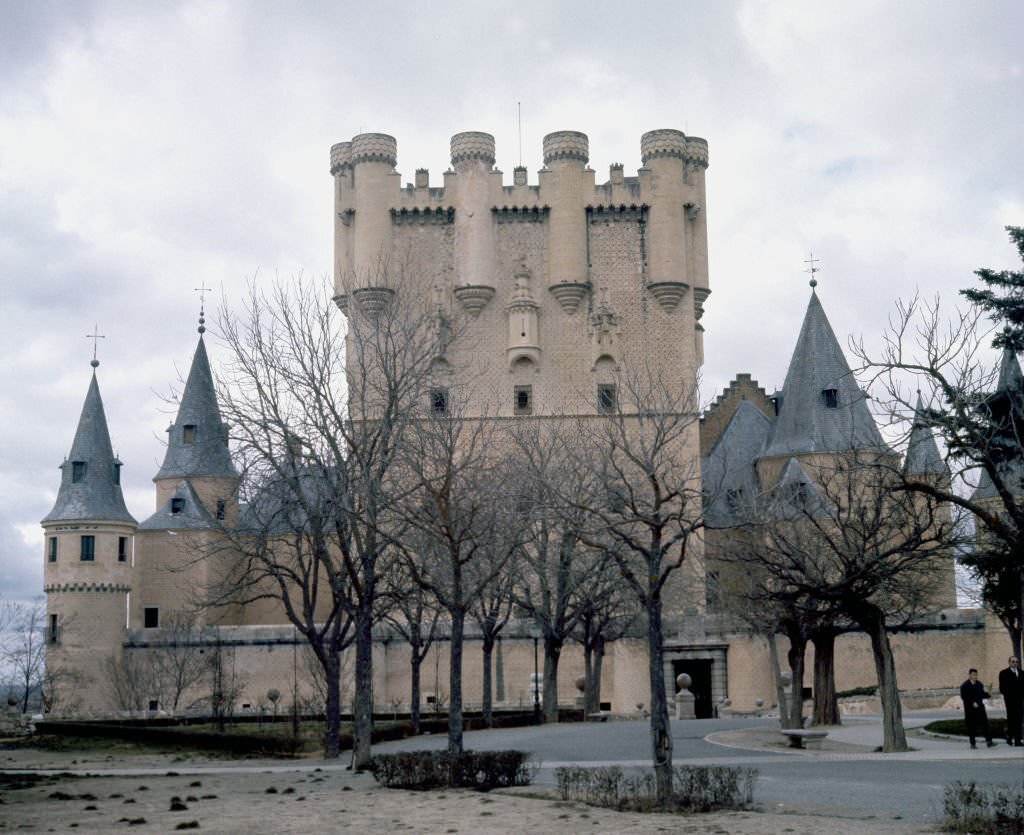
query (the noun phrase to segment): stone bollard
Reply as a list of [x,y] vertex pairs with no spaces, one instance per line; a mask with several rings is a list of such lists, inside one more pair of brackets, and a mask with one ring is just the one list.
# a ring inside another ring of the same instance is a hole
[[677,676],[676,682],[678,690],[675,696],[675,719],[695,719],[695,697],[688,689],[692,682],[691,676],[684,673]]

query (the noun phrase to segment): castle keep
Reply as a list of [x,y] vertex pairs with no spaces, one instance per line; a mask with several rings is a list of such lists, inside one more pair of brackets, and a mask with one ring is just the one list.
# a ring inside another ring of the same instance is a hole
[[[509,183],[495,166],[495,141],[485,132],[458,133],[451,140],[451,166],[438,187],[423,168],[406,185],[397,171],[397,142],[387,134],[364,133],[329,149],[334,196],[334,301],[345,315],[377,315],[399,294],[421,294],[442,314],[462,319],[463,332],[433,368],[430,408],[443,413],[450,393],[472,379],[465,414],[520,420],[589,417],[617,408],[620,370],[644,364],[682,388],[694,386],[704,356],[702,317],[709,293],[706,184],[708,143],[675,130],[654,130],[640,137],[642,167],[630,176],[617,164],[599,184],[585,134],[566,130],[546,135],[536,184],[517,166]],[[210,703],[210,683],[200,677],[176,695],[143,686],[127,700],[113,689],[109,672],[183,645],[220,659],[218,670],[233,681],[235,710],[258,710],[272,688],[316,710],[316,694],[303,644],[274,603],[266,601],[193,615],[193,594],[232,569],[230,553],[203,560],[223,528],[239,525],[247,510],[238,504],[238,476],[222,421],[200,320],[199,339],[160,470],[154,476],[156,510],[140,523],[127,511],[94,370],[54,507],[43,520],[49,665],[76,683],[54,710],[97,715],[125,710],[181,710]],[[794,477],[809,457],[882,443],[816,295],[812,295],[783,392],[772,401],[748,375],[741,375],[681,440],[678,454],[736,492]],[[666,679],[689,672],[704,716],[727,698],[740,709],[774,697],[766,642],[735,629],[706,602],[702,554],[689,556],[687,589],[667,602]],[[1001,656],[999,641],[987,642],[978,619],[953,611],[942,628],[918,630],[896,640],[901,686],[945,686],[960,657]],[[602,698],[623,713],[649,701],[646,652],[641,641],[621,640],[609,648],[602,674]],[[505,631],[496,706],[529,705],[533,646],[524,623],[513,624]],[[374,650],[374,699],[378,708],[408,702],[409,654],[397,641],[380,639]],[[871,654],[861,636],[846,637],[836,658],[840,689],[872,682]],[[424,696],[441,699],[447,675],[447,644],[440,642],[425,662]],[[480,659],[470,637],[463,665],[467,705],[480,700]],[[571,682],[583,669],[577,646],[566,646],[560,667],[560,699],[572,702]],[[915,466],[934,464],[922,438]],[[938,606],[953,606],[951,575]],[[707,509],[727,518],[728,502]]]

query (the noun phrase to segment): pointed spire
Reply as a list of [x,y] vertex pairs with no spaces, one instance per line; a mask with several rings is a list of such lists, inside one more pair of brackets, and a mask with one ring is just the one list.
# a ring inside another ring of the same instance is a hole
[[998,392],[1010,394],[1019,394],[1024,391],[1024,378],[1014,350],[1006,346],[1003,350],[1000,365],[997,387]]
[[168,444],[163,465],[153,480],[207,476],[235,478],[237,474],[229,452],[227,427],[221,419],[213,378],[202,334],[203,326],[201,322],[199,340],[174,423],[168,429]]
[[94,365],[94,369],[69,456],[60,467],[62,471],[61,482],[55,506],[41,522],[88,520],[125,522],[135,525],[136,521],[127,510],[120,485],[121,462],[114,456]]
[[925,413],[920,392],[918,392],[914,418],[910,434],[903,470],[904,474],[950,476],[949,471],[941,456],[933,434],[925,418]]
[[765,450],[764,456],[787,455],[810,452],[834,452],[864,449],[887,450],[866,403],[866,399],[851,371],[817,295],[813,289],[785,380],[778,416]]
[[[1003,484],[1014,493],[1024,492],[1024,460],[1020,453],[1020,429],[1024,423],[1024,378],[1014,350],[1009,347],[1003,347],[996,390],[984,401],[994,432],[988,442],[987,454],[996,466],[999,477]],[[988,472],[981,468],[978,485],[972,495],[973,500],[996,497],[999,493]]]

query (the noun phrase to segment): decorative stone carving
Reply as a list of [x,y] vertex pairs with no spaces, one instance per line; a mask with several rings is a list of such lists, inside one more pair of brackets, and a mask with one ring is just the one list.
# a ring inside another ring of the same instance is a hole
[[689,289],[689,285],[681,281],[661,281],[648,284],[647,289],[665,311],[670,312],[674,311]]
[[543,159],[546,166],[557,160],[576,160],[585,165],[589,159],[589,140],[585,133],[574,131],[560,131],[547,134],[543,140]]
[[489,166],[493,166],[495,162],[495,140],[493,135],[483,132],[461,132],[451,137],[451,161],[453,166],[463,161],[479,159]]
[[330,173],[335,176],[351,166],[351,162],[352,142],[341,142],[332,146],[330,150]]
[[464,285],[454,289],[454,293],[457,299],[465,310],[475,317],[488,304],[495,294],[495,288],[487,285]]
[[563,310],[570,315],[576,312],[582,300],[590,288],[589,282],[576,282],[564,281],[549,287],[549,290],[559,303]]
[[531,273],[524,263],[520,263],[515,272],[515,286],[511,300],[507,308],[508,326],[507,360],[510,368],[520,359],[527,359],[539,366],[541,353],[539,342],[538,312],[539,306],[533,297],[531,289]]
[[397,164],[397,142],[395,138],[389,135],[378,133],[366,133],[355,136],[351,143],[351,165],[357,165],[364,162],[381,162],[386,163],[393,167]]
[[619,318],[613,310],[607,300],[607,290],[602,287],[601,298],[590,317],[589,327],[594,350],[595,361],[602,356],[608,356],[618,364],[618,359],[616,343],[620,330]]
[[377,319],[393,298],[395,292],[392,288],[380,287],[357,288],[352,292],[352,296],[358,303],[362,311],[373,319]]
[[694,287],[694,303],[695,319],[699,320],[703,317],[704,309],[703,304],[711,293],[710,288]]

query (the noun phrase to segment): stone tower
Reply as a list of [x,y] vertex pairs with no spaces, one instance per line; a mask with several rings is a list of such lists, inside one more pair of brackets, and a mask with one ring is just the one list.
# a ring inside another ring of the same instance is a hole
[[70,452],[60,468],[62,472],[57,502],[41,523],[44,530],[44,590],[47,595],[47,672],[75,671],[74,698],[80,711],[89,711],[107,703],[110,695],[104,691],[104,659],[120,655],[134,573],[134,542],[137,524],[126,508],[120,484],[121,461],[114,455],[95,370],[99,363],[94,359],[92,376]]
[[414,182],[401,186],[395,138],[379,133],[362,134],[330,148],[335,197],[335,301],[346,312],[351,304],[374,316],[398,293],[413,292],[429,298],[445,316],[462,317],[464,330],[443,363],[450,372],[434,381],[436,389],[473,384],[465,399],[469,411],[503,417],[599,413],[614,395],[616,376],[624,365],[645,365],[685,383],[692,382],[703,359],[701,316],[708,293],[705,172],[708,162],[707,142],[675,130],[655,130],[641,137],[642,169],[628,178],[620,165],[612,165],[605,183],[596,184],[586,135],[569,130],[548,134],[543,141],[544,164],[536,185],[529,184],[526,168],[516,168],[510,185],[495,167],[495,138],[486,132],[460,132],[451,138],[451,165],[440,188],[430,186],[429,171],[417,169]]

